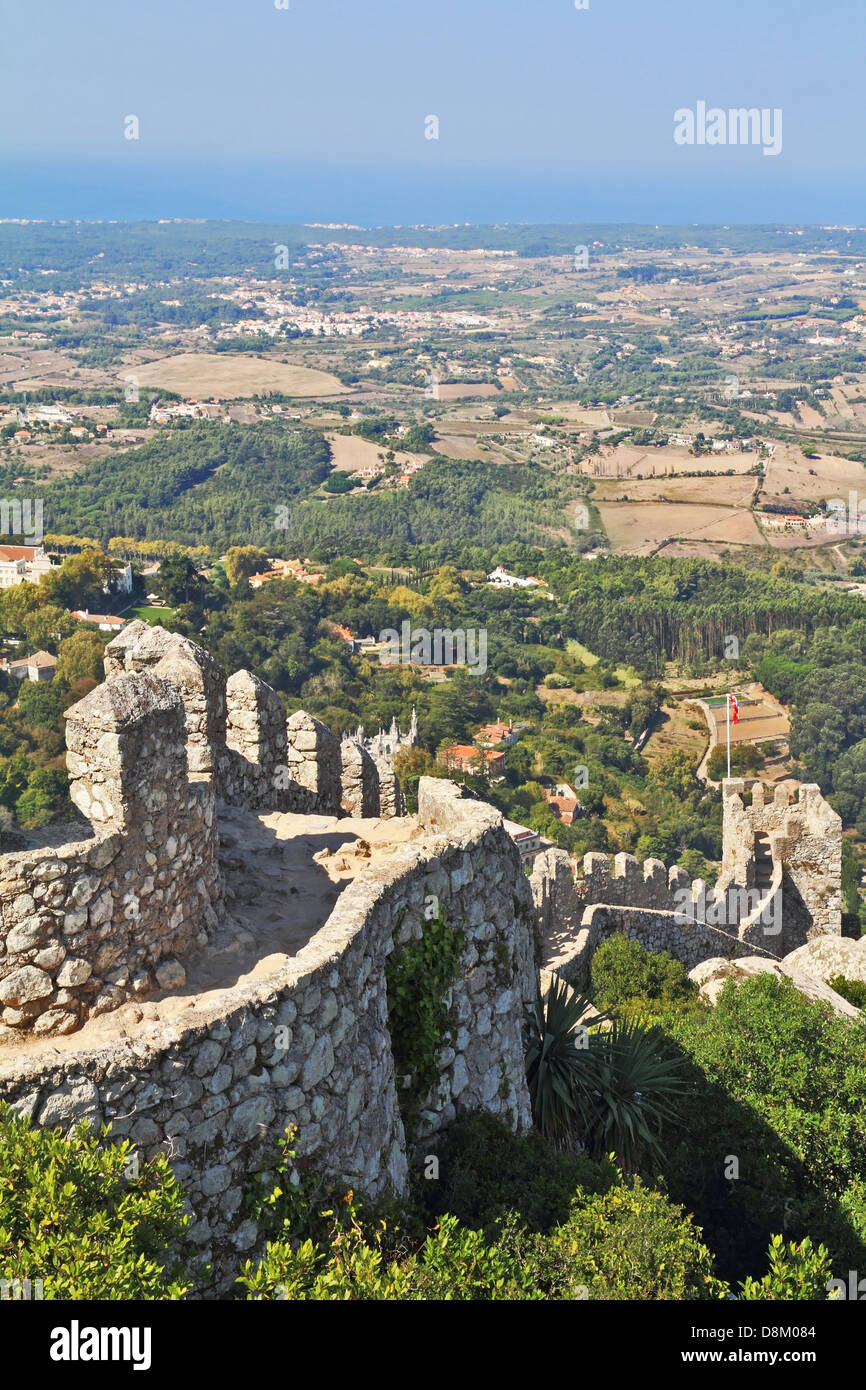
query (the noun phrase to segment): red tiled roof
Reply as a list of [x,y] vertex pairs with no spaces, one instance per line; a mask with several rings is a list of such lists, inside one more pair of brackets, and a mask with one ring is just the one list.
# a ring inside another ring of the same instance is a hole
[[487,761],[497,761],[502,759],[502,753],[492,750],[483,750],[471,745],[453,745],[443,751],[443,756],[466,761],[480,757]]
[[110,615],[89,613],[82,610],[74,610],[71,615],[81,621],[97,624],[109,624],[121,627],[125,625],[126,620],[116,615]]
[[0,546],[0,560],[8,561],[21,560],[31,561],[35,559],[36,555],[36,548],[27,546]]
[[490,738],[500,737],[506,734],[513,732],[513,726],[509,723],[507,726],[503,721],[499,720],[494,723],[483,726],[480,731],[480,735]]

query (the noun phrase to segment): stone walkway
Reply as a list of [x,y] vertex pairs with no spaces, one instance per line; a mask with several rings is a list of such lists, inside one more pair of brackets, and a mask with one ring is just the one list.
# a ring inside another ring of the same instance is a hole
[[[60,1053],[100,1045],[118,1037],[135,1037],[141,1023],[169,1022],[191,1009],[208,1009],[217,1004],[220,994],[242,984],[265,979],[285,966],[325,924],[344,888],[368,867],[384,861],[395,846],[425,839],[425,833],[416,818],[356,819],[281,813],[256,814],[223,805],[219,806],[220,864],[224,876],[227,916],[205,950],[194,959],[183,962],[169,988],[129,1002],[110,1013],[90,1019],[80,1030],[49,1040]],[[46,1049],[46,1038],[25,1039],[17,1029],[1,1028],[0,1052],[7,1048],[20,1055]]]

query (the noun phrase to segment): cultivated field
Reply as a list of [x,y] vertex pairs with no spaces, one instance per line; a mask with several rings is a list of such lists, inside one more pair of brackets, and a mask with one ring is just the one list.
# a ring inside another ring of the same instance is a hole
[[155,432],[150,429],[143,428],[135,430],[113,430],[110,443],[103,441],[69,445],[50,442],[50,437],[36,436],[29,445],[12,444],[12,455],[18,462],[46,468],[51,476],[64,476],[78,472],[94,461],[100,460],[144,442]]
[[[536,687],[536,694],[544,703],[554,705],[570,705],[579,707],[582,711],[582,717],[586,722],[596,725],[601,721],[605,708],[623,708],[629,699],[629,690],[589,691],[575,691],[570,688],[552,689],[542,684]],[[630,681],[630,687],[639,684],[639,680],[634,676]]]
[[448,434],[438,437],[435,444],[436,450],[446,457],[456,459],[482,459],[493,462],[508,464],[516,460],[500,446],[488,443],[484,436],[466,435],[457,436]]
[[599,504],[598,508],[605,531],[614,550],[636,554],[651,554],[669,541],[680,540],[749,545],[759,545],[765,543],[750,511],[728,507],[685,503],[637,503]]
[[800,406],[799,411],[801,422],[801,426],[810,429],[822,429],[826,423],[825,416],[819,411],[812,406],[804,403]]
[[142,387],[161,387],[186,397],[232,399],[272,391],[299,397],[331,396],[346,393],[348,389],[329,373],[244,354],[221,353],[217,354],[183,353],[124,369],[118,376],[122,380],[133,371]]
[[[326,433],[325,437],[331,449],[333,466],[338,470],[345,472],[354,472],[364,467],[380,465],[380,456],[386,452],[383,447],[360,437]],[[404,451],[395,451],[395,460],[401,467],[410,462],[420,461],[424,456]]]
[[603,430],[611,427],[611,418],[606,410],[599,409],[585,408],[574,402],[566,401],[560,402],[554,401],[545,413],[562,417],[569,422],[584,425],[588,428]]
[[844,388],[839,387],[835,387],[830,390],[830,395],[839,416],[847,420],[853,419],[854,414],[853,410],[849,404]]
[[756,480],[753,476],[741,474],[733,477],[722,476],[707,478],[667,477],[635,481],[610,479],[597,483],[592,499],[597,502],[618,500],[633,501],[686,502],[748,508],[751,502]]
[[689,724],[703,723],[694,707],[677,702],[671,705],[666,704],[662,706],[653,729],[642,751],[649,762],[657,761],[676,751],[684,751],[694,758],[695,766],[699,763],[707,746],[708,733],[705,727],[694,729]]
[[454,400],[475,397],[484,397],[495,396],[499,394],[499,387],[491,383],[453,383],[439,385],[437,399],[442,400]]
[[829,453],[811,459],[805,458],[798,447],[780,444],[767,466],[761,497],[781,498],[788,496],[793,500],[815,500],[832,497],[841,497],[847,502],[848,489],[854,489],[862,496],[866,496],[866,466]]
[[36,349],[24,347],[5,352],[0,357],[0,389],[33,390],[54,386],[75,386],[83,389],[89,387],[97,388],[114,384],[111,374],[101,369],[81,367],[74,358],[53,349]]
[[686,448],[661,448],[643,449],[633,445],[621,445],[612,450],[606,448],[601,455],[584,459],[581,465],[581,471],[598,478],[622,478],[631,480],[689,473],[707,472],[722,474],[732,471],[737,474],[748,474],[758,462],[756,453],[729,453],[695,457]]

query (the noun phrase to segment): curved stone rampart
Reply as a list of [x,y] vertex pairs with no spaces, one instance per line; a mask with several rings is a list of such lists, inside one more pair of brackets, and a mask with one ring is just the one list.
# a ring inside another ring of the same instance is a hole
[[112,1138],[129,1138],[144,1159],[166,1152],[189,1195],[195,1218],[192,1238],[214,1265],[217,1286],[224,1287],[259,1237],[243,1203],[251,1173],[266,1166],[287,1125],[296,1124],[298,1163],[344,1180],[370,1195],[405,1189],[409,1162],[419,1161],[407,1147],[391,1050],[386,959],[423,931],[431,908],[465,937],[459,969],[448,999],[449,1024],[439,1055],[439,1080],[422,1105],[422,1135],[434,1134],[463,1110],[486,1109],[521,1129],[531,1122],[520,1035],[524,1004],[535,995],[531,897],[518,855],[494,809],[463,798],[452,784],[422,779],[419,790],[419,842],[400,846],[348,885],[325,923],[289,963],[266,977],[194,997],[171,1021],[130,1027],[122,1011],[49,1044],[35,1037],[14,1054],[0,1049],[0,1096],[40,1124],[70,1127],[83,1118],[112,1124]]
[[811,939],[841,932],[841,821],[814,785],[800,785],[795,801],[788,783],[771,788],[755,782],[747,806],[744,781],[734,779],[723,782],[723,863],[715,889],[700,880],[690,881],[687,871],[651,859],[642,864],[630,855],[586,854],[580,875],[564,850],[551,849],[536,857],[531,879],[544,967],[585,982],[594,948],[603,937],[618,929],[639,940],[650,950],[666,950],[691,967],[713,956],[739,957],[746,949],[779,959]]

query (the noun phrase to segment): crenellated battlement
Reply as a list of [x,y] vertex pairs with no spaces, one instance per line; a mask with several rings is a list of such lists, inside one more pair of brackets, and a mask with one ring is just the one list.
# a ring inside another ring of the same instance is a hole
[[750,805],[745,801],[746,785],[743,779],[727,779],[723,784],[723,862],[719,885],[740,884],[748,888],[767,887],[772,878],[781,894],[784,928],[781,946],[791,951],[817,935],[841,935],[842,890],[841,886],[842,820],[823,798],[817,784],[782,783],[770,788],[756,781],[750,788]]
[[607,935],[620,930],[643,941],[649,949],[669,951],[691,966],[713,956],[736,956],[748,950],[780,958],[816,936],[841,933],[841,821],[814,785],[753,786],[747,806],[744,782],[733,779],[723,784],[723,864],[715,889],[676,865],[669,870],[658,860],[639,861],[630,854],[586,854],[581,870],[563,850],[551,849],[536,858],[531,881],[546,965],[583,982],[596,945]]
[[[580,867],[558,848],[537,856],[530,882],[498,812],[443,779],[420,779],[418,817],[403,817],[403,798],[388,757],[376,760],[357,738],[341,740],[307,712],[286,716],[278,694],[248,671],[227,675],[198,643],[136,622],[106,647],[106,681],[66,712],[70,796],[86,822],[34,834],[31,848],[0,855],[0,1097],[41,1125],[111,1122],[111,1139],[129,1138],[146,1159],[167,1154],[196,1214],[190,1236],[225,1288],[263,1238],[242,1204],[250,1173],[264,1166],[288,1123],[298,1126],[297,1160],[373,1195],[406,1188],[408,1167],[424,1144],[465,1110],[489,1110],[519,1130],[531,1123],[521,1032],[525,1006],[537,997],[533,928],[537,922],[546,967],[584,985],[596,946],[619,931],[692,966],[712,957],[791,951],[791,939],[834,930],[840,904],[841,826],[815,787],[768,790],[725,783],[724,868],[716,889],[656,859],[588,854]],[[393,1049],[389,979],[428,924],[460,934],[459,966],[444,998],[449,1019],[436,1053],[437,1080],[417,1096]]]
[[651,858],[642,862],[631,854],[621,853],[611,856],[595,852],[585,855],[582,864],[583,872],[575,876],[575,891],[579,901],[586,905],[602,902],[664,910],[676,910],[683,888],[688,888],[692,882],[686,870],[676,866],[668,870],[662,861]]
[[595,852],[585,854],[580,868],[564,850],[552,849],[536,857],[531,878],[542,930],[550,917],[554,898],[557,912],[579,922],[585,908],[599,903],[670,912],[683,911],[689,901],[699,905],[713,895],[712,891],[703,880],[692,880],[685,869],[674,865],[669,871],[661,861],[652,858],[642,862],[632,855],[623,852],[613,856]]
[[220,803],[256,812],[385,817],[403,814],[403,799],[391,766],[379,766],[354,741],[343,742],[303,710],[287,718],[278,694],[249,671],[229,677],[202,647],[186,638],[136,620],[105,648],[106,681],[65,712],[70,798],[91,826],[54,827],[54,848],[0,855],[0,1025],[27,1033],[56,1035],[74,1031],[86,1020],[183,978],[183,963],[204,948],[224,914],[217,808]]

